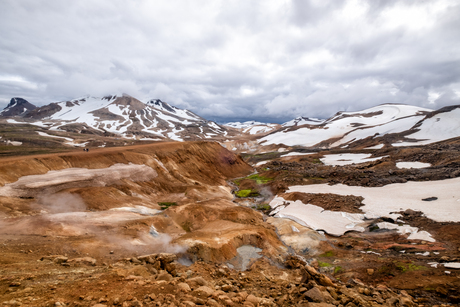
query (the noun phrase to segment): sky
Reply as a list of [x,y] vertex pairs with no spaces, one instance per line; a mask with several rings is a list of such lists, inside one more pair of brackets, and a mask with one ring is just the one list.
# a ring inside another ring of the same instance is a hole
[[188,109],[207,119],[220,122],[254,120],[282,123],[298,116],[327,118],[339,111],[357,111],[383,103],[403,103],[434,109],[460,103],[460,0],[387,0],[351,1],[321,0],[238,1],[172,0],[163,1],[133,0],[63,1],[49,0],[1,0],[0,5],[0,108],[4,108],[12,97],[21,97],[38,106],[88,95],[99,97],[119,93],[126,93],[141,100],[160,99],[178,107]]

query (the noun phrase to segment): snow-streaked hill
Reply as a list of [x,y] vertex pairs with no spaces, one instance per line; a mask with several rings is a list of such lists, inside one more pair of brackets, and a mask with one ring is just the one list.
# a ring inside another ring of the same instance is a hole
[[324,122],[324,120],[314,118],[302,117],[298,117],[281,125],[284,127],[299,126],[308,124],[309,125],[318,125]]
[[224,126],[231,127],[237,129],[246,134],[251,134],[251,135],[267,133],[268,132],[273,131],[280,127],[280,125],[278,124],[265,123],[254,121],[247,121],[245,122],[231,122],[224,124]]
[[209,139],[214,137],[227,135],[226,129],[213,122],[204,119],[190,111],[177,108],[157,99],[144,103],[131,96],[124,94],[99,98],[88,96],[73,100],[54,103],[41,107],[27,113],[23,117],[35,124],[43,127],[47,127],[51,130],[70,130],[75,131],[75,125],[80,123],[80,130],[93,129],[97,132],[110,135],[118,135],[122,137],[154,140],[167,139],[182,141],[186,140]]
[[258,139],[262,145],[281,144],[292,146],[296,145],[310,147],[316,146],[325,147],[342,147],[364,139],[383,140],[384,136],[392,135],[395,146],[402,146],[421,145],[460,136],[460,110],[455,107],[437,111],[408,105],[384,104],[358,112],[341,112],[322,122],[317,122],[309,120],[293,122],[293,121],[284,124],[282,129]]

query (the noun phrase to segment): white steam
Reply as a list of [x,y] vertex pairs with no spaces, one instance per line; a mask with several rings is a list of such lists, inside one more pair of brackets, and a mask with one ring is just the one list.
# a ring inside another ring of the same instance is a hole
[[79,195],[67,193],[56,193],[58,194],[46,195],[42,195],[38,197],[37,202],[38,200],[38,205],[42,207],[45,212],[49,213],[55,213],[78,212],[82,212],[86,210],[86,206],[83,200]]

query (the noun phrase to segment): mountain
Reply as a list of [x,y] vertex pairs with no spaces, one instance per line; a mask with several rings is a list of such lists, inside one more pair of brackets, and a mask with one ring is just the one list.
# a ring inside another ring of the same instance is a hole
[[[385,145],[402,146],[424,145],[460,136],[460,106],[452,106],[436,110],[401,104],[385,104],[356,112],[339,112],[325,120],[306,117],[298,117],[281,125],[252,121],[227,123],[221,126],[205,119],[190,111],[178,108],[158,99],[154,99],[144,102],[126,94],[97,97],[88,96],[77,99],[52,103],[41,107],[36,107],[21,98],[12,98],[10,103],[0,114],[4,117],[15,117],[7,121],[12,123],[21,120],[50,130],[118,137],[141,140],[174,140],[178,141],[210,139],[227,142],[229,137],[242,136],[241,140],[251,140],[253,150],[266,145],[277,145],[323,148],[365,147],[380,148]],[[241,143],[242,150],[250,145]]]
[[281,126],[278,124],[265,123],[254,121],[248,121],[244,122],[230,122],[223,125],[225,126],[240,130],[242,133],[254,135],[257,134],[262,134],[273,131],[279,128]]
[[155,140],[168,139],[181,141],[185,140],[208,139],[218,136],[227,136],[227,130],[215,123],[204,119],[190,111],[177,108],[157,99],[151,100],[145,103],[126,94],[99,98],[88,96],[77,99],[48,104],[25,113],[21,116],[37,125],[47,127],[51,130],[60,130],[76,132],[90,132],[96,134],[101,134],[131,138]]
[[298,117],[292,120],[282,124],[283,127],[299,126],[308,124],[311,125],[318,125],[322,123],[323,123],[324,120],[313,118],[304,117],[300,116],[302,117]]
[[281,129],[259,139],[260,145],[282,144],[290,146],[319,147],[331,148],[336,147],[345,147],[353,145],[368,145],[390,144],[394,146],[405,146],[422,145],[460,136],[460,105],[441,109],[437,111],[414,106],[398,104],[385,104],[357,112],[339,112],[330,118],[323,121],[319,121],[303,118],[285,123]]
[[36,109],[37,107],[26,100],[18,97],[15,97],[11,99],[9,104],[0,112],[0,115],[8,117],[11,116],[20,116],[25,114],[29,111]]

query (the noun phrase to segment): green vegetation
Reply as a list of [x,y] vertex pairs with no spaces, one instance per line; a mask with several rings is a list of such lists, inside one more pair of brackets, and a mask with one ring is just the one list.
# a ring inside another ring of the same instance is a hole
[[318,256],[323,257],[331,257],[335,256],[334,251],[330,250],[331,251],[326,251],[326,252]]
[[271,178],[259,175],[260,174],[254,174],[243,178],[241,178],[234,180],[234,182],[236,185],[240,185],[241,181],[247,179],[255,181],[258,184],[265,184],[274,179],[272,178]]
[[271,208],[268,204],[264,203],[266,204],[260,204],[256,206],[256,209],[259,210],[271,210]]
[[159,202],[158,205],[160,206],[161,210],[164,210],[170,207],[171,206],[175,206],[178,204],[175,202]]
[[318,261],[319,268],[320,267],[332,267],[332,264],[325,262]]
[[373,224],[375,225],[370,226],[369,231],[371,232],[381,229],[377,226],[379,225]]
[[342,267],[341,266],[337,266],[336,268],[335,266],[334,273],[335,274],[339,273],[342,269]]
[[397,262],[396,265],[397,269],[398,269],[403,272],[418,271],[423,270],[427,270],[427,267],[423,266],[418,266],[412,263],[407,263]]
[[245,190],[241,190],[237,192],[236,191],[236,196],[241,198],[250,197],[254,197],[259,196],[259,193],[257,191],[249,189]]
[[321,160],[318,158],[314,158],[312,161],[312,163],[317,164],[323,164]]
[[396,265],[397,268],[404,273],[406,272],[419,271],[426,270],[429,268],[422,266],[424,265],[416,265],[411,262],[412,263],[407,263],[397,262]]

